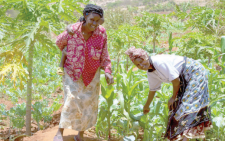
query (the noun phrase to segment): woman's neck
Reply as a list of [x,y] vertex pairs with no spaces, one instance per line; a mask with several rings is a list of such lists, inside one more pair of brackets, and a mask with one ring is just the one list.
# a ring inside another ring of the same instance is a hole
[[152,65],[150,64],[149,68],[147,69],[153,69]]
[[155,69],[152,62],[150,55],[148,58],[149,64],[150,64],[149,69],[155,70]]
[[94,32],[92,31],[91,31],[87,28],[87,24],[85,22],[83,25],[82,23],[82,28],[81,29],[82,33],[91,34]]

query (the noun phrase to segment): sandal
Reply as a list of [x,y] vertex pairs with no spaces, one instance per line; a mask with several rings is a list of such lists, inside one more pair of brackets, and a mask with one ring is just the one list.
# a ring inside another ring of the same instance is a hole
[[53,141],[63,141],[63,140],[62,136],[56,136],[58,135],[54,136]]
[[64,68],[62,67],[58,67],[57,70],[57,74],[60,75],[64,75]]
[[78,137],[78,135],[75,135],[74,138],[75,141],[82,141],[84,140],[80,140]]

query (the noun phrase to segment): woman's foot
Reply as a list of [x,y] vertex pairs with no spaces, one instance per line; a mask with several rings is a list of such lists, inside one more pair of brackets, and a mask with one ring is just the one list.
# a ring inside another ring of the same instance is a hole
[[63,133],[64,129],[63,128],[59,128],[55,136],[54,137],[53,141],[63,141]]
[[79,135],[75,135],[74,138],[75,141],[83,141],[83,140]]
[[55,135],[54,139],[52,140],[55,141],[63,141],[63,139],[62,135]]

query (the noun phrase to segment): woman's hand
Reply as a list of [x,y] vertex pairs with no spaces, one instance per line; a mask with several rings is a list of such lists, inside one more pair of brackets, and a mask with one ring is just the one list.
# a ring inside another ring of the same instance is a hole
[[74,35],[74,32],[71,26],[73,24],[69,24],[66,28],[66,31],[69,33],[67,34]]
[[156,92],[157,91],[149,91],[148,99],[147,99],[146,103],[143,108],[143,113],[145,114],[149,113],[150,109],[149,106],[151,103],[153,99]]
[[145,105],[143,108],[143,113],[145,114],[149,113],[150,110],[149,105]]
[[174,110],[173,107],[174,101],[175,103],[175,98],[173,97],[172,96],[168,102],[168,107],[170,110]]
[[113,76],[109,73],[105,73],[105,78],[107,82],[108,85],[110,85],[114,83]]

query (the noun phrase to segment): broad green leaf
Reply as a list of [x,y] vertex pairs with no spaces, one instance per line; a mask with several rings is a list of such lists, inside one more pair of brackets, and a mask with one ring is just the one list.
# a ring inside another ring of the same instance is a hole
[[141,81],[135,82],[135,83],[130,89],[128,93],[129,96],[131,96],[131,94],[132,94],[134,89],[138,86],[138,84],[148,80],[145,79],[143,80],[139,80]]
[[121,112],[125,111],[124,110],[124,102],[123,93],[120,91],[118,91],[118,99],[120,104]]
[[156,106],[155,113],[159,113],[160,107],[162,106],[162,102],[160,101],[159,100]]

